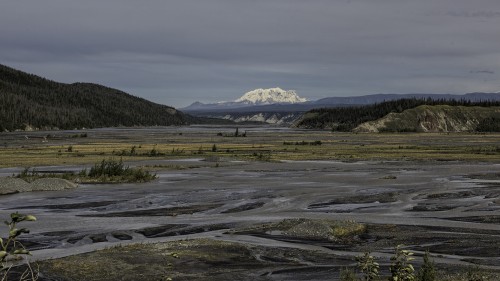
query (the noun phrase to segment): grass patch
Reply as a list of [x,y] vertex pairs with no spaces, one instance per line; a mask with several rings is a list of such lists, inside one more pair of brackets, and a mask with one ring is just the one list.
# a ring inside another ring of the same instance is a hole
[[124,165],[122,159],[118,161],[111,159],[107,160],[103,160],[99,163],[95,164],[88,172],[84,170],[79,173],[83,178],[94,180],[98,182],[145,182],[153,180],[157,177],[156,174],[152,174],[148,171],[141,168],[132,168]]
[[29,182],[42,178],[60,178],[79,183],[128,183],[147,182],[157,178],[156,174],[150,172],[141,168],[132,168],[128,166],[125,166],[122,160],[117,161],[113,159],[107,159],[95,164],[88,172],[86,168],[78,173],[67,172],[55,173],[43,173],[37,172],[35,168],[31,170],[28,168],[24,169],[21,173],[15,176]]
[[500,280],[500,273],[486,270],[477,266],[465,266],[459,269],[451,271],[446,269],[437,271],[437,276],[436,280],[445,281],[487,281]]
[[142,134],[133,132],[126,135],[119,132],[96,132],[85,138],[61,137],[50,138],[48,142],[43,142],[33,137],[26,140],[22,135],[3,135],[4,140],[0,147],[0,167],[28,167],[47,165],[69,165],[92,164],[108,157],[120,157],[125,161],[137,161],[155,159],[175,159],[196,158],[200,155],[208,156],[215,155],[222,158],[261,161],[300,160],[333,160],[346,161],[369,160],[416,160],[498,162],[500,154],[498,142],[499,133],[478,134],[468,133],[393,133],[376,134],[334,133],[327,131],[254,132],[246,137],[214,138],[213,132],[194,131],[182,135],[159,131],[152,137],[144,138]]

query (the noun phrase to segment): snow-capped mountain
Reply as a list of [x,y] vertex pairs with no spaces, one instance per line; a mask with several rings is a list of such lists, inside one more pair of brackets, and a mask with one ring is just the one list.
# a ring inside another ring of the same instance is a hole
[[299,97],[294,90],[289,90],[287,91],[277,87],[276,88],[264,89],[261,88],[250,91],[246,93],[241,97],[234,102],[239,103],[241,102],[247,104],[257,105],[274,104],[279,103],[283,104],[287,104],[302,103],[307,101],[307,99]]
[[189,111],[218,110],[236,109],[239,108],[257,106],[263,106],[277,104],[275,105],[299,104],[307,102],[307,99],[299,97],[294,90],[284,90],[278,87],[275,88],[263,89],[262,88],[253,90],[246,93],[235,101],[207,104],[196,102],[187,107],[180,109],[189,112]]

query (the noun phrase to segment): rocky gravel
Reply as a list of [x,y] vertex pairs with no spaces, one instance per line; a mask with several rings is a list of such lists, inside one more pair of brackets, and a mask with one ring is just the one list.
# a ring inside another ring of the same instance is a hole
[[30,183],[18,178],[4,177],[0,177],[0,195],[12,194],[15,193],[35,191],[56,191],[76,188],[77,184],[71,182],[64,179],[52,178],[46,178],[38,179]]

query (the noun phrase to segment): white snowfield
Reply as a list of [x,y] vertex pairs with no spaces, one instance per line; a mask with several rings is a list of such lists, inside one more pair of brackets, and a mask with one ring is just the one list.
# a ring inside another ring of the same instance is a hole
[[263,104],[288,103],[290,104],[306,102],[307,99],[299,97],[294,90],[284,90],[278,87],[274,88],[264,89],[261,88],[250,91],[246,93],[241,97],[234,102],[241,102],[254,104],[258,105]]

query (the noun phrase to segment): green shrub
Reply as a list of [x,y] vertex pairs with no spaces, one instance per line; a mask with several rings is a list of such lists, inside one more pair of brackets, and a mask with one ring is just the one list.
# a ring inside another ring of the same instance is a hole
[[357,257],[358,267],[361,271],[363,273],[363,277],[362,280],[368,281],[377,280],[379,277],[379,264],[376,262],[374,257],[372,256],[367,252],[361,256]]
[[346,267],[346,268],[341,269],[340,274],[340,280],[343,281],[356,281],[360,280],[357,277],[355,271],[351,269]]
[[[11,221],[5,221],[5,223],[8,227],[8,238],[4,239],[0,238],[0,280],[4,281],[8,280],[10,269],[11,271],[12,266],[9,262],[9,260],[32,254],[24,247],[24,245],[17,240],[20,235],[29,233],[29,230],[25,228],[17,228],[17,224],[26,221],[36,221],[36,217],[29,215],[25,215],[17,212],[10,214]],[[38,273],[34,271],[28,263],[28,268],[21,275],[20,280],[38,280]]]
[[391,276],[389,280],[394,281],[415,281],[416,279],[414,272],[414,268],[411,262],[414,258],[410,257],[414,254],[407,250],[401,249],[403,245],[398,245],[395,250],[395,255],[391,259],[392,262],[390,268]]
[[129,167],[125,167],[121,158],[120,161],[116,161],[112,159],[106,160],[103,159],[100,163],[95,164],[90,170],[87,176],[94,178],[97,178],[103,176],[113,177],[114,176],[120,176],[128,173],[129,171],[128,172]]
[[156,178],[156,174],[153,174],[148,171],[144,170],[140,168],[130,168],[129,166],[125,166],[122,160],[117,161],[113,159],[103,160],[99,163],[95,164],[87,174],[86,170],[82,170],[78,175],[92,179],[99,179],[105,182],[144,182],[152,180]]
[[435,281],[436,279],[436,271],[434,262],[430,260],[430,254],[428,250],[427,250],[424,255],[423,260],[423,264],[419,271],[418,276],[418,280],[421,281]]

